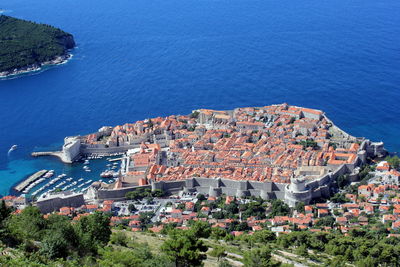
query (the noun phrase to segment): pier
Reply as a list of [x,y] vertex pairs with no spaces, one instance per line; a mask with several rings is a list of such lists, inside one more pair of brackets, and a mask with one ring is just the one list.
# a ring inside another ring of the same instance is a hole
[[60,157],[62,156],[62,152],[60,151],[56,151],[54,152],[35,152],[31,153],[31,156],[35,157],[44,156],[55,156]]
[[15,190],[20,192],[24,190],[28,185],[34,182],[41,177],[46,173],[47,173],[47,170],[41,170],[32,175],[25,180],[23,181],[15,187]]
[[119,161],[125,159],[122,157],[120,158],[110,159],[107,161],[112,162]]
[[54,156],[59,158],[62,162],[67,163],[71,163],[69,162],[64,160],[63,156],[63,152],[61,151],[49,151],[47,152],[32,152],[31,155],[33,157],[50,156]]

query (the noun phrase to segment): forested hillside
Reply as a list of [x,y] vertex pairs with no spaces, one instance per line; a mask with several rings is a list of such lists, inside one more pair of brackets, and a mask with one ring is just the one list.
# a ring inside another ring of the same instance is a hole
[[238,236],[231,235],[230,230],[211,226],[208,222],[197,220],[190,221],[184,230],[173,223],[167,225],[157,234],[150,231],[153,226],[145,213],[139,219],[144,228],[136,233],[128,226],[129,220],[111,221],[111,214],[96,212],[92,214],[78,214],[72,219],[68,216],[54,214],[43,216],[36,207],[28,207],[21,211],[15,211],[7,207],[4,202],[0,202],[0,266],[33,266],[37,267],[52,266],[62,267],[89,266],[148,267],[152,266],[169,267],[211,266],[226,267],[230,266],[259,267],[278,266],[287,267],[294,263],[300,263],[306,266],[354,266],[358,267],[389,266],[399,266],[400,258],[400,239],[393,237],[388,238],[384,226],[373,229],[360,229],[352,230],[345,236],[337,232],[322,231],[318,232],[302,231],[298,230],[278,237],[269,230],[251,232]]
[[39,66],[44,62],[52,60],[59,56],[65,56],[68,49],[74,48],[75,44],[72,35],[52,26],[44,24],[40,24],[28,21],[18,19],[0,14],[0,72],[7,72],[22,68],[36,64]]

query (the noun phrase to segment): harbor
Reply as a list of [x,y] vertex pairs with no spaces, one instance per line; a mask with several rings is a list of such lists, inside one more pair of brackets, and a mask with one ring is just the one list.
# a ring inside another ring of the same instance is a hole
[[39,171],[30,176],[25,180],[16,186],[15,189],[16,191],[20,192],[22,191],[32,183],[34,182],[44,175],[47,171],[48,170],[43,170]]
[[[90,157],[90,159],[80,160],[71,164],[60,164],[56,159],[44,158],[41,161],[48,163],[42,166],[47,169],[40,170],[29,176],[25,179],[14,185],[10,193],[14,195],[24,195],[32,199],[37,199],[44,195],[54,192],[69,191],[77,193],[84,192],[91,186],[93,182],[101,182],[107,184],[112,184],[117,178],[120,165],[120,159],[115,159],[116,155],[113,157],[103,157],[99,158],[95,157]],[[103,174],[107,172],[107,176]]]

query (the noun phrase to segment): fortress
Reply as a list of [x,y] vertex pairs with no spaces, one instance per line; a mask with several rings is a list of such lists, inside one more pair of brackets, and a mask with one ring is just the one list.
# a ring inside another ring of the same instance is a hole
[[223,194],[237,197],[250,196],[261,197],[264,199],[280,199],[285,201],[289,206],[294,207],[296,203],[303,202],[308,205],[313,199],[324,198],[328,198],[336,188],[336,179],[341,175],[348,174],[350,179],[354,181],[358,176],[359,167],[365,164],[366,156],[371,157],[381,156],[382,154],[366,153],[366,151],[380,151],[379,153],[385,152],[381,143],[373,143],[366,139],[362,145],[363,149],[358,152],[360,156],[354,164],[344,164],[337,168],[333,171],[328,169],[328,172],[323,175],[315,177],[307,177],[306,173],[302,177],[292,178],[290,183],[263,182],[242,180],[238,181],[218,178],[208,178],[194,177],[183,180],[173,181],[152,181],[151,185],[131,186],[120,188],[104,188],[97,186],[91,188],[91,193],[96,199],[101,200],[111,199],[116,200],[123,200],[127,192],[135,190],[139,188],[152,188],[152,190],[159,189],[169,193],[178,193],[179,191],[190,192],[197,192],[214,196],[219,196]]
[[386,153],[382,142],[375,143],[363,138],[358,138],[351,136],[334,125],[322,111],[283,104],[261,107],[239,108],[227,111],[201,109],[193,111],[189,116],[175,115],[164,118],[154,118],[114,127],[103,127],[97,132],[90,135],[66,138],[60,158],[65,162],[71,162],[79,157],[96,154],[106,155],[125,152],[120,172],[121,176],[113,185],[93,184],[88,193],[95,199],[123,199],[126,193],[140,187],[149,187],[170,192],[187,191],[196,191],[213,196],[218,196],[222,194],[237,196],[259,196],[265,199],[281,199],[291,206],[295,206],[299,202],[310,203],[313,199],[329,197],[335,190],[337,177],[346,174],[352,181],[358,178],[359,167],[367,163],[367,158],[383,157]]

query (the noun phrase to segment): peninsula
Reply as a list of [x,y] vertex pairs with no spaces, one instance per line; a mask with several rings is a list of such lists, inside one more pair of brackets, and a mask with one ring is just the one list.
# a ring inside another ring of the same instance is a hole
[[64,62],[72,56],[67,52],[76,46],[72,35],[52,26],[44,24],[40,24],[11,17],[10,16],[0,15],[0,78],[2,78],[27,72],[39,70],[42,66],[59,64]]
[[[64,173],[47,182],[52,173],[43,175],[44,170],[33,175],[15,188],[29,193],[30,189],[36,190],[32,195],[37,196],[30,207],[25,195],[3,197],[4,204],[18,209],[10,219],[12,229],[26,227],[26,222],[38,222],[26,216],[43,217],[42,225],[51,225],[44,233],[56,229],[70,229],[63,242],[62,253],[68,253],[67,247],[82,249],[74,242],[87,241],[87,226],[113,228],[113,233],[132,234],[139,240],[161,243],[155,253],[166,253],[174,261],[160,266],[200,266],[199,262],[204,261],[204,266],[217,266],[210,262],[212,256],[230,262],[222,266],[254,267],[263,266],[330,266],[398,266],[400,259],[400,158],[388,156],[382,142],[372,142],[366,138],[352,136],[340,129],[320,110],[280,104],[261,107],[238,108],[231,110],[198,109],[187,115],[174,115],[143,120],[113,127],[102,127],[97,132],[83,136],[66,137],[62,152],[37,154],[33,156],[56,156],[66,163],[84,159],[83,168],[89,169],[90,159],[119,154],[120,158],[108,158],[107,171],[113,174],[97,181],[69,178]],[[109,251],[120,244],[134,258],[128,266],[136,266],[137,258],[134,249],[140,245],[126,245],[126,238],[110,237]],[[50,256],[55,245],[50,246],[47,236],[37,243],[39,253]],[[188,248],[197,253],[198,260],[189,262],[183,257],[176,259],[177,253],[188,252]],[[102,257],[113,254],[99,252],[97,262],[116,262],[120,252],[106,261]],[[75,228],[78,234],[85,233],[85,239],[69,239]],[[192,245],[205,240],[209,245],[200,250]],[[50,241],[58,245],[63,236],[49,232],[56,241]],[[55,228],[53,222],[63,222]],[[104,233],[103,228],[93,233]],[[261,265],[260,254],[265,259]],[[179,243],[170,243],[179,238]],[[81,255],[70,251],[71,255]],[[265,246],[262,251],[258,246]]]
[[310,203],[313,198],[329,197],[337,177],[346,174],[355,179],[362,166],[366,164],[368,158],[382,157],[387,154],[382,142],[375,143],[363,138],[353,137],[340,129],[319,110],[281,104],[262,107],[237,108],[233,110],[222,111],[206,109],[194,110],[191,114],[154,118],[114,127],[102,127],[98,132],[84,136],[67,137],[61,152],[35,152],[32,156],[55,155],[67,164],[82,158],[94,158],[119,154],[124,154],[120,172],[109,174],[120,176],[114,185],[108,185],[97,193],[100,198],[106,198],[110,193],[115,198],[124,197],[126,190],[133,186],[152,185],[153,188],[169,191],[179,188],[198,191],[211,195],[260,196],[266,199],[282,199],[291,206],[295,206],[298,202]]

